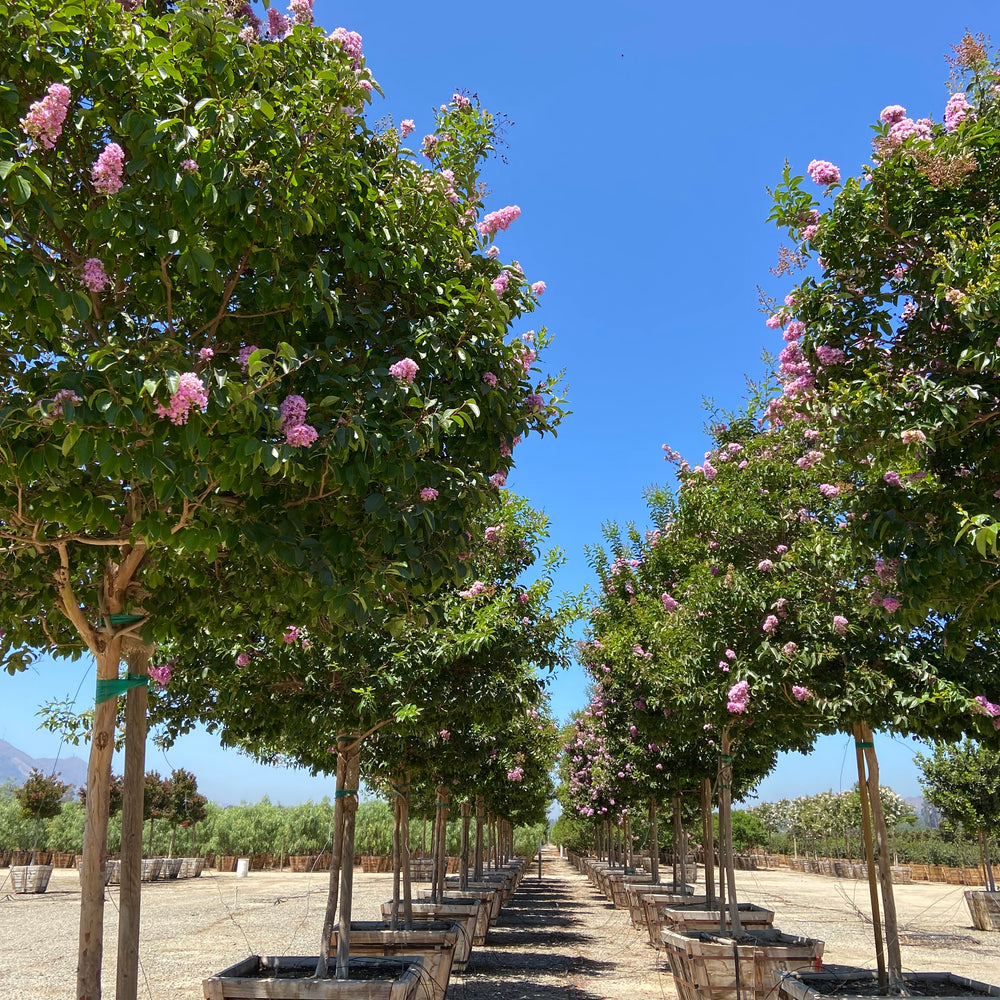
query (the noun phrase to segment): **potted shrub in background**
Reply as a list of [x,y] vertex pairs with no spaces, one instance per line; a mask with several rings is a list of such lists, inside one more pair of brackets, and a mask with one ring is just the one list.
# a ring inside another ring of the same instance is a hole
[[15,796],[20,807],[22,819],[33,821],[33,841],[28,865],[12,866],[11,873],[14,893],[42,893],[46,891],[54,867],[50,864],[34,864],[43,828],[43,822],[58,815],[63,808],[62,799],[70,786],[54,776],[47,776],[34,767],[22,786],[15,791]]

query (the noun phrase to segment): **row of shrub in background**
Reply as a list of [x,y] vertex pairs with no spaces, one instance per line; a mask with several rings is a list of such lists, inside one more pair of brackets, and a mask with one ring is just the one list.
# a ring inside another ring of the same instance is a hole
[[[204,819],[179,821],[176,830],[168,817],[148,818],[144,828],[144,852],[151,856],[174,854],[256,855],[269,853],[280,856],[317,854],[330,847],[334,808],[330,799],[287,806],[273,804],[266,797],[257,803],[223,807],[210,802],[203,804]],[[358,854],[386,855],[392,852],[392,808],[381,800],[361,802],[356,819],[356,849]],[[42,821],[38,848],[71,853],[82,852],[84,813],[82,802],[66,802],[56,816]],[[13,784],[0,785],[0,851],[28,850],[34,845],[35,820],[22,817],[21,808],[15,797]],[[544,824],[515,830],[515,851],[531,855],[547,834]],[[411,850],[417,853],[430,852],[430,827],[418,816],[411,820]],[[110,820],[108,850],[116,854],[120,847],[121,818],[119,813]],[[448,822],[448,853],[458,854],[460,842],[460,822]]]

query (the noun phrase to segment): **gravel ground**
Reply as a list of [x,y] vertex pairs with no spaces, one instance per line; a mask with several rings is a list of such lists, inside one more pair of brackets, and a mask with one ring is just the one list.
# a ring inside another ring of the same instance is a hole
[[[485,947],[475,950],[465,975],[453,977],[449,1000],[557,1000],[644,1000],[677,996],[661,958],[631,926],[627,911],[615,911],[569,863],[549,854],[540,879],[530,874],[503,912]],[[325,874],[253,873],[244,879],[208,871],[198,879],[144,885],[140,996],[155,1000],[201,998],[201,979],[252,954],[273,955],[316,954],[327,881]],[[47,1000],[74,996],[79,884],[75,871],[56,870],[45,895],[11,895],[7,870],[0,870],[0,995],[6,1000]],[[737,873],[741,898],[777,910],[775,924],[786,932],[825,940],[827,962],[873,967],[866,883],[784,871]],[[904,966],[925,971],[950,971],[989,982],[1000,982],[1000,934],[973,930],[961,887],[922,883],[897,887],[896,901],[903,933]],[[391,895],[391,876],[355,873],[356,919],[376,919],[381,902]],[[106,917],[105,995],[113,996],[117,905],[117,887],[109,887]]]

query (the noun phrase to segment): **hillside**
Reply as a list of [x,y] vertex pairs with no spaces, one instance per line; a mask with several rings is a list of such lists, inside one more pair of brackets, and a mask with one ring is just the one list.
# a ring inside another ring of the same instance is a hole
[[47,775],[51,773],[54,765],[57,773],[63,781],[75,786],[82,786],[86,784],[87,761],[75,756],[61,756],[57,764],[54,758],[33,758],[5,741],[0,740],[0,783],[10,780],[18,785],[22,784],[32,768],[36,768]]

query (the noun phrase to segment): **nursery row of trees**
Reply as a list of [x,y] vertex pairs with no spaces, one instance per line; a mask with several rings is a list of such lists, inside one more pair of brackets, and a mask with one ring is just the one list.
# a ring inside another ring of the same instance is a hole
[[[145,822],[143,834],[144,853],[148,856],[172,856],[176,853],[220,856],[273,854],[275,861],[294,855],[317,855],[332,848],[334,805],[330,799],[290,806],[273,804],[266,797],[257,803],[223,807],[211,802],[204,803],[197,819],[190,809],[179,815],[172,812],[169,802]],[[78,854],[82,851],[85,815],[82,801],[62,802],[57,814],[43,820],[36,844],[35,812],[25,816],[14,784],[0,785],[0,852],[36,849]],[[359,804],[356,821],[355,849],[358,855],[392,855],[393,813],[391,805],[381,800],[367,800]],[[515,851],[531,855],[548,827],[542,823],[515,828]],[[429,856],[428,823],[434,816],[424,814],[411,826],[410,849],[414,856]],[[120,808],[113,808],[108,837],[109,853],[118,853],[121,846]],[[461,843],[461,823],[452,820],[447,825],[446,848],[449,854],[458,855]],[[151,783],[147,785],[146,803],[151,801]]]
[[357,32],[314,26],[309,0],[263,25],[249,5],[179,3],[82,5],[3,0],[6,41],[0,56],[0,182],[5,199],[0,257],[0,346],[7,363],[0,420],[0,533],[4,546],[2,662],[9,671],[23,668],[43,650],[96,661],[97,685],[90,741],[77,994],[83,1000],[100,997],[111,752],[124,724],[125,755],[118,997],[136,996],[146,692],[167,740],[200,722],[254,757],[336,774],[333,863],[317,973],[326,975],[334,913],[340,903],[339,976],[346,976],[351,912],[350,872],[360,777],[392,798],[397,829],[405,831],[410,793],[476,809],[484,822],[542,820],[556,738],[543,693],[546,672],[563,662],[563,629],[575,609],[549,606],[553,557],[542,557],[545,520],[502,491],[522,437],[552,433],[563,416],[559,377],[541,372],[546,331],[512,329],[535,309],[545,288],[493,245],[521,214],[517,206],[487,206],[480,170],[493,149],[498,122],[476,99],[458,93],[441,105],[419,151],[406,144],[414,123],[371,125],[365,113],[377,90]]
[[605,544],[590,553],[601,585],[579,653],[593,680],[593,697],[564,745],[562,798],[565,806],[597,822],[700,793],[707,821],[712,792],[717,796],[733,931],[741,930],[731,863],[731,804],[769,772],[779,751],[808,750],[820,733],[846,732],[855,735],[862,810],[874,827],[873,909],[881,889],[887,956],[877,940],[881,986],[900,987],[901,965],[889,867],[891,855],[879,788],[874,729],[953,742],[967,736],[996,748],[1000,723],[996,674],[1000,613],[996,552],[1000,474],[996,436],[1000,413],[995,291],[998,128],[997,70],[981,40],[967,36],[955,52],[956,88],[941,126],[926,118],[918,128],[898,105],[886,108],[876,129],[873,163],[846,180],[832,163],[813,161],[808,182],[788,169],[774,193],[774,219],[793,239],[778,274],[803,273],[766,320],[786,341],[775,370],[750,388],[745,407],[712,413],[709,451],[694,465],[665,445],[666,461],[676,464],[676,487],[653,487],[645,494],[651,529],[607,527]]

